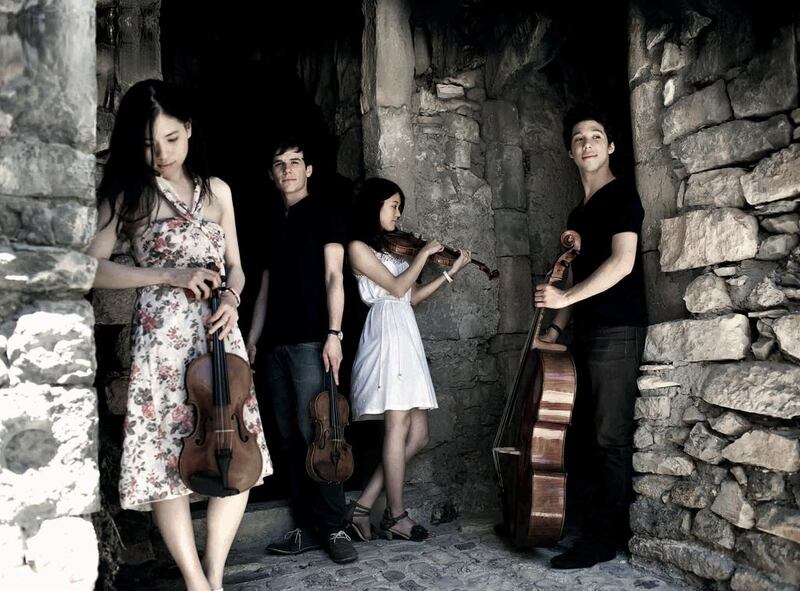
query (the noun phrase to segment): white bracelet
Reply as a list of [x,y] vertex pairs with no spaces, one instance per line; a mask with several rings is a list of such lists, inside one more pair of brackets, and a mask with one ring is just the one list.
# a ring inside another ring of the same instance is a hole
[[448,283],[453,283],[453,278],[449,275],[447,271],[446,270],[442,273],[445,279]]

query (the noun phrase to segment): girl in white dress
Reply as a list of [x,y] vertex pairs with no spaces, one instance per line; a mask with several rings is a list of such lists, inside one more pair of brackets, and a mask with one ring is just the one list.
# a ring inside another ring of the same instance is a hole
[[428,242],[410,262],[385,252],[383,234],[396,229],[405,201],[403,193],[395,183],[379,177],[366,180],[355,206],[353,239],[348,246],[350,264],[357,278],[361,298],[370,307],[353,366],[351,396],[353,419],[385,418],[385,427],[382,460],[357,501],[348,506],[347,517],[355,534],[364,541],[371,538],[370,509],[385,486],[387,505],[380,527],[390,537],[420,541],[429,537],[427,530],[409,518],[403,502],[403,487],[406,463],[428,443],[428,410],[438,408],[420,335],[412,308],[447,283],[470,261],[470,252],[463,249],[451,269],[425,285],[415,286],[416,281],[429,257],[444,248],[436,239]]

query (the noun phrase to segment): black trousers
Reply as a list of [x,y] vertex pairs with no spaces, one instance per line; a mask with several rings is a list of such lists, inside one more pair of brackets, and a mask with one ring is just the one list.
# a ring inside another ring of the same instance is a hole
[[634,423],[633,417],[635,400],[638,394],[637,381],[647,328],[628,326],[579,328],[576,332],[575,357],[578,373],[578,388],[572,428],[568,437],[568,454],[570,479],[575,476],[571,492],[579,510],[583,512],[583,532],[585,536],[602,539],[611,542],[626,542],[630,535],[628,508],[633,497],[632,484],[632,462]]
[[302,343],[293,345],[283,345],[270,348],[264,356],[265,382],[272,404],[280,437],[282,451],[285,455],[290,473],[292,511],[296,527],[307,529],[319,529],[324,535],[343,529],[344,525],[345,498],[342,485],[320,484],[314,481],[306,474],[305,463],[308,446],[314,436],[309,404],[316,395],[325,389],[324,369],[321,357],[322,345],[318,343]]

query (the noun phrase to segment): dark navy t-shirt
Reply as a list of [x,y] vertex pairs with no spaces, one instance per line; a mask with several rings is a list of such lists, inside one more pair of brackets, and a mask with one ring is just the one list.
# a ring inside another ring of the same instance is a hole
[[268,346],[325,341],[329,327],[328,319],[327,296],[325,281],[324,249],[326,244],[333,243],[345,245],[346,239],[342,216],[317,196],[310,194],[286,210],[282,198],[276,197],[271,203],[263,264],[263,268],[269,272],[267,311],[263,336],[263,343]]
[[582,201],[570,214],[568,220],[568,229],[577,231],[581,237],[581,251],[572,264],[574,284],[586,279],[606,260],[611,256],[612,235],[624,232],[635,232],[638,238],[635,264],[632,272],[609,289],[576,304],[573,309],[575,320],[581,327],[622,326],[644,326],[648,325],[645,298],[641,250],[641,232],[644,212],[639,195],[631,183],[616,178],[598,190],[585,205]]

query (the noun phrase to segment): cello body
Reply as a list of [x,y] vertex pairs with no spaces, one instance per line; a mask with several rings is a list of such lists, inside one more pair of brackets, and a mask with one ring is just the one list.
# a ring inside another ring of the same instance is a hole
[[[564,345],[542,342],[539,338],[544,314],[537,307],[520,360],[513,386],[510,391],[495,442],[493,454],[502,497],[503,515],[503,530],[519,548],[553,545],[561,538],[566,515],[566,492],[565,451],[567,430],[571,421],[577,385],[577,378],[574,361]],[[566,278],[566,270],[580,248],[580,237],[574,232],[564,232],[561,243],[569,249],[558,258],[548,282],[554,285]]]

